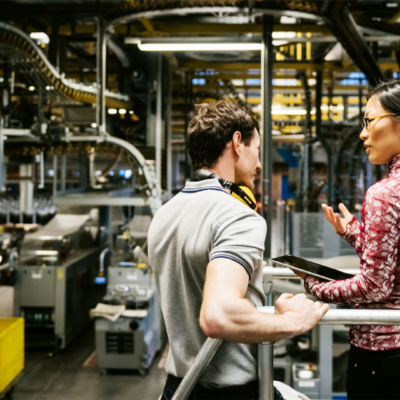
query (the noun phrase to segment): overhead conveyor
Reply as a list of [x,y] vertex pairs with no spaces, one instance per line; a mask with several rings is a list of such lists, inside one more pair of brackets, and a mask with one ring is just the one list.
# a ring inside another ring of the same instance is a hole
[[[25,74],[32,83],[44,87],[49,86],[65,98],[74,102],[95,104],[98,91],[97,87],[74,82],[66,78],[57,71],[34,41],[24,32],[16,27],[0,21],[0,49],[7,51],[7,47],[13,50],[8,53],[14,66],[18,66],[21,71]],[[130,101],[129,96],[105,90],[105,102],[107,107],[116,108],[129,108]]]

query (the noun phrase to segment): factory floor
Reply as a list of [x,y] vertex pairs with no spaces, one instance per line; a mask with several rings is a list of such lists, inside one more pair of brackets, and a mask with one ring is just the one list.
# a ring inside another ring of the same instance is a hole
[[94,350],[94,328],[92,324],[66,349],[57,353],[51,358],[46,357],[47,353],[46,349],[40,350],[26,350],[24,375],[15,388],[13,399],[18,400],[123,400],[157,400],[164,386],[166,378],[165,370],[158,366],[162,352],[157,356],[147,376],[143,377],[134,371],[112,371],[105,375],[101,375],[97,366],[84,366],[85,361],[90,357]]

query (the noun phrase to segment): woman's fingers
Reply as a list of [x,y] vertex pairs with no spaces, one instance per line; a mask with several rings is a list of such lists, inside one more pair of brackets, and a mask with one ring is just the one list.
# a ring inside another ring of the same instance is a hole
[[338,232],[342,232],[343,230],[343,228],[340,217],[338,214],[335,214],[335,227]]
[[351,214],[343,203],[340,203],[339,206],[339,208],[345,218],[352,216],[352,214]]
[[322,205],[322,206],[326,219],[332,224],[334,223],[333,210],[325,204]]

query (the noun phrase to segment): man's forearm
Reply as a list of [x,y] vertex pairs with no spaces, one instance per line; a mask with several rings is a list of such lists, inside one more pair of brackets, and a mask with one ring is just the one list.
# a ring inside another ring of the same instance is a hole
[[215,305],[211,308],[203,304],[200,316],[200,325],[207,336],[221,339],[232,342],[241,343],[257,343],[269,341],[276,341],[295,334],[291,325],[282,315],[265,314],[260,312],[247,300],[239,298],[232,302]]

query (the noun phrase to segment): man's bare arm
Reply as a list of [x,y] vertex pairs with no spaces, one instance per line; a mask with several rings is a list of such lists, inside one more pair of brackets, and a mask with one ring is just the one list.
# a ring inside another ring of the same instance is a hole
[[248,275],[244,268],[236,262],[223,258],[218,258],[213,260],[208,264],[202,304],[200,315],[200,325],[205,334],[209,337],[240,343],[256,343],[279,340],[285,337],[297,335],[309,331],[322,317],[328,311],[328,306],[309,300],[302,294],[294,296],[290,294],[282,294],[276,303],[276,315],[261,313],[244,297],[248,286]]

